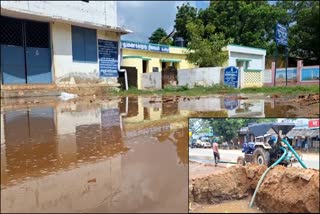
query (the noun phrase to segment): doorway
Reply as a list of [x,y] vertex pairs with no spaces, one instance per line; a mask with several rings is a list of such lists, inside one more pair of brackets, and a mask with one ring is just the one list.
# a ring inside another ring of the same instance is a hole
[[52,83],[51,61],[50,38],[50,32],[49,23],[12,18],[0,16],[0,24],[1,66],[1,84],[17,84],[40,83]]

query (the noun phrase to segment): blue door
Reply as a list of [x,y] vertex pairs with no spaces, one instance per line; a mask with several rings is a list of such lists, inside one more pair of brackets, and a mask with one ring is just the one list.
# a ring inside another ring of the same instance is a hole
[[25,78],[26,80],[25,67],[24,48],[19,46],[2,45],[1,43],[1,70],[3,74],[2,76],[4,85],[5,84],[24,84],[26,83]]
[[50,44],[49,35],[49,24],[47,23],[30,21],[26,21],[25,25],[26,29],[26,59],[27,79],[27,83],[52,83],[51,62]]
[[8,18],[6,17],[0,16],[0,44],[1,64],[0,68],[1,72],[1,82],[5,84],[24,84],[26,79],[25,66],[25,55],[23,39],[22,34],[23,36],[23,25],[21,20]]
[[51,58],[49,30],[49,24],[47,23],[5,17],[1,16],[0,19],[0,24],[1,66],[0,68],[1,72],[0,79],[3,84],[17,84],[40,83],[52,83]]

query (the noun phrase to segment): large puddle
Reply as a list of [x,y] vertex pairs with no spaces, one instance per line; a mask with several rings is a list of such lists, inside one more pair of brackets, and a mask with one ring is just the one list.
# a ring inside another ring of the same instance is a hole
[[66,102],[58,102],[53,105],[44,105],[33,107],[2,111],[1,116],[1,212],[171,212],[187,212],[188,190],[188,140],[187,119],[184,124],[176,118],[170,120],[170,113],[167,117],[154,108],[140,111],[137,103],[132,102],[128,111],[128,104],[118,101],[106,101],[99,104],[93,104]]
[[254,207],[252,208],[249,207],[249,200],[236,200],[232,201],[227,201],[219,204],[213,205],[207,205],[196,209],[192,212],[199,213],[262,213],[259,209]]
[[188,116],[243,117],[269,117],[268,112],[275,116],[277,109],[287,109],[279,112],[279,117],[285,117],[294,116],[288,111],[288,106],[255,99],[251,100],[235,100],[230,97],[209,97],[189,98],[173,97],[156,97],[125,97],[113,99],[95,100],[84,99],[66,101],[52,100],[41,103],[42,97],[37,101],[31,101],[18,103],[14,100],[1,100],[1,212],[188,212]]

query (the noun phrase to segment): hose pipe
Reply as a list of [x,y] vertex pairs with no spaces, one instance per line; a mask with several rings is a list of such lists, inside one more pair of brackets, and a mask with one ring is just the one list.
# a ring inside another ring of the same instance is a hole
[[288,147],[293,153],[301,165],[302,167],[306,169],[307,167],[306,165],[299,156],[293,148],[286,139],[282,139],[282,142],[286,144]]
[[259,180],[259,181],[255,190],[249,206],[251,208],[252,208],[255,198],[256,195],[261,184],[269,170],[277,165],[284,159],[287,154],[287,150],[283,147],[280,147],[280,149],[284,152],[281,157],[264,172]]

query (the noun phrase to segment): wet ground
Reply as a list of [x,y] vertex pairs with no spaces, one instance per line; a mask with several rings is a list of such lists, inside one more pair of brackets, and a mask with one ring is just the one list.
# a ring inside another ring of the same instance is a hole
[[295,113],[296,108],[276,99],[254,96],[249,99],[235,99],[233,94],[223,97],[161,97],[157,96],[139,97],[125,97],[101,98],[88,97],[65,101],[50,97],[1,100],[1,212],[188,212],[188,116],[232,117],[264,117],[275,116],[280,117],[303,116],[311,115],[304,111],[302,116]]
[[61,102],[21,108],[17,105],[1,112],[1,212],[172,212],[187,212],[188,189],[188,170],[187,121],[181,121],[173,115],[166,115],[160,114],[160,110],[140,108],[135,101],[130,104],[129,111],[122,99],[96,103],[76,102]]
[[219,204],[213,205],[205,205],[199,206],[192,211],[194,213],[262,213],[259,209],[255,207],[251,208],[249,206],[250,200],[246,199],[242,200],[226,201]]

